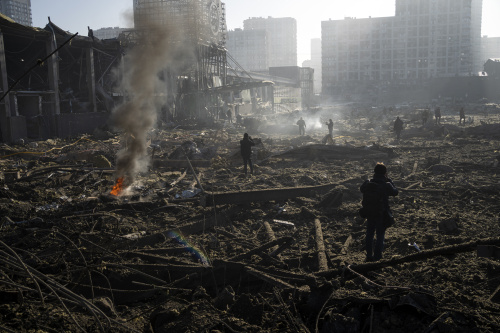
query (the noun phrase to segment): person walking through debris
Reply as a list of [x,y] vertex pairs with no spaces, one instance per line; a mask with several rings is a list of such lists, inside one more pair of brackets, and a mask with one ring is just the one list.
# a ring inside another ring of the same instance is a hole
[[332,139],[333,139],[333,123],[332,119],[329,119],[329,122],[325,124],[329,127],[328,128],[329,134]]
[[395,121],[394,124],[394,130],[397,136],[397,140],[400,140],[400,136],[403,129],[403,122],[398,116]]
[[459,124],[460,126],[461,122],[463,118],[463,125],[465,125],[465,112],[463,107],[462,106],[459,112]]
[[440,124],[441,120],[441,112],[440,107],[437,107],[435,110],[435,119],[436,125],[439,124]]
[[[366,258],[367,261],[377,261],[381,259],[384,245],[385,233],[386,229],[394,223],[394,219],[389,204],[389,196],[398,196],[398,190],[391,179],[387,175],[387,167],[382,163],[377,163],[374,169],[374,175],[371,180],[367,180],[360,186],[360,190],[363,194],[362,207],[359,212],[361,217],[367,218],[367,226],[365,242],[367,255]],[[375,247],[373,247],[375,233],[376,237]]]
[[247,175],[247,165],[251,166],[250,167],[250,172],[253,176],[253,166],[252,162],[251,157],[252,152],[251,147],[255,145],[254,141],[252,139],[248,134],[249,133],[244,133],[243,141],[242,139],[240,142],[240,147],[242,158],[243,158],[244,168],[245,175]]
[[297,124],[299,127],[299,135],[305,135],[305,132],[306,124],[302,117],[297,121],[296,125]]
[[228,109],[226,115],[229,122],[230,123],[232,123],[232,114],[231,109]]
[[422,124],[424,127],[427,123],[429,117],[429,113],[430,113],[428,108],[427,108],[422,111]]

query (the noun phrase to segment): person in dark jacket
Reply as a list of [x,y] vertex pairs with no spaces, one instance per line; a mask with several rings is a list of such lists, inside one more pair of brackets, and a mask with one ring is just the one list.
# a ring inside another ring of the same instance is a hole
[[465,125],[465,120],[466,120],[465,116],[465,112],[463,107],[462,106],[459,112],[459,125],[461,125],[462,124],[462,120],[463,120],[463,125]]
[[394,123],[394,130],[397,136],[397,140],[399,141],[400,140],[400,136],[403,129],[403,122],[398,116]]
[[437,107],[435,110],[435,121],[436,125],[440,124],[441,122],[441,112],[440,107]]
[[242,155],[244,166],[245,175],[247,175],[247,165],[251,166],[250,167],[250,172],[253,176],[253,166],[251,158],[251,154],[252,152],[251,147],[255,145],[254,141],[252,139],[248,134],[249,133],[244,133],[244,138],[240,142],[241,155]]
[[305,132],[306,124],[302,117],[297,121],[296,125],[297,124],[299,127],[299,135],[305,135]]
[[[392,218],[392,212],[389,206],[389,196],[398,196],[398,190],[391,179],[387,177],[387,167],[382,163],[377,163],[374,169],[374,175],[371,180],[367,180],[360,186],[360,190],[363,194],[367,187],[368,182],[372,181],[383,185],[385,190],[382,197],[383,199],[384,212],[379,216],[371,217],[367,217],[367,228],[365,242],[366,240],[366,250],[367,254],[366,259],[368,261],[377,261],[381,259],[384,245],[385,234],[386,228],[383,219],[388,213]],[[375,233],[376,237],[375,247],[373,249],[373,244]]]
[[333,139],[333,123],[332,119],[329,119],[329,122],[325,124],[327,125],[330,137]]

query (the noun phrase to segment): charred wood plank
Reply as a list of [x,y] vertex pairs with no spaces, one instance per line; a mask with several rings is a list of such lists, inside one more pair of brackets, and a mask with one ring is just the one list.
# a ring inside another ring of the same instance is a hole
[[[183,168],[189,168],[189,162],[186,160],[172,160],[154,159],[153,163],[153,167],[156,168],[172,168],[176,169]],[[210,167],[211,165],[211,161],[209,160],[190,160],[191,165],[194,167]]]
[[286,236],[267,243],[259,247],[242,254],[233,257],[227,260],[230,261],[239,261],[239,260],[251,257],[253,255],[258,254],[271,248],[277,245],[281,245],[289,243],[293,243],[294,239],[292,238],[294,237]]
[[121,265],[127,268],[131,268],[135,270],[142,271],[170,271],[190,273],[201,273],[208,269],[208,266],[198,265],[184,265],[162,264],[137,264],[125,263]]
[[296,289],[295,287],[288,283],[277,278],[264,273],[251,267],[246,266],[245,269],[247,273],[279,288],[286,289]]
[[[429,259],[441,255],[449,255],[466,252],[473,251],[480,245],[500,245],[500,237],[495,237],[493,238],[489,238],[476,240],[460,244],[441,247],[436,249],[426,250],[406,256],[397,258],[393,258],[386,260],[382,260],[377,262],[360,264],[356,265],[351,265],[350,268],[359,273],[364,273],[384,268],[384,267],[393,266],[406,263]],[[332,278],[343,274],[344,270],[345,269],[341,268],[340,269],[330,270],[316,273],[315,275],[327,278]]]
[[328,263],[325,251],[325,247],[323,237],[322,227],[321,223],[319,219],[315,219],[314,223],[315,231],[315,236],[316,248],[318,259],[318,265],[319,271],[324,271],[328,269]]
[[341,252],[341,254],[346,255],[348,252],[349,247],[354,243],[354,239],[353,239],[352,235],[349,235],[347,239],[344,243]]
[[294,188],[273,189],[267,190],[245,191],[218,193],[211,194],[206,196],[204,201],[204,205],[211,205],[215,203],[216,205],[229,204],[235,204],[256,202],[279,201],[300,197],[310,197],[316,194],[326,193],[339,185],[335,183],[333,184],[329,184],[317,186],[300,187]]
[[342,146],[313,144],[311,145],[303,146],[293,150],[288,151],[276,156],[281,157],[291,157],[303,159],[313,159],[320,158],[338,160],[345,160],[380,159],[387,158],[389,154],[377,150]]
[[223,216],[219,215],[217,219],[213,218],[202,221],[196,222],[179,227],[179,228],[167,230],[163,232],[143,237],[137,240],[134,244],[138,247],[143,247],[147,245],[151,246],[155,244],[163,242],[171,238],[175,235],[181,234],[185,236],[192,234],[203,232],[207,230],[216,226],[223,226],[227,224],[228,220]]
[[258,266],[250,264],[246,264],[241,262],[235,262],[224,260],[218,260],[213,261],[214,271],[223,269],[227,271],[231,271],[233,273],[242,274],[247,272],[247,268],[252,268],[256,271],[258,271],[276,279],[287,282],[288,284],[301,285],[315,285],[311,282],[317,278],[315,276],[304,273],[295,273],[281,269],[273,267],[268,267]]
[[[263,224],[265,228],[267,236],[268,236],[269,241],[273,241],[277,239],[276,238],[273,230],[269,223],[270,222],[265,221]],[[270,250],[274,251],[279,247],[277,246],[275,246]]]

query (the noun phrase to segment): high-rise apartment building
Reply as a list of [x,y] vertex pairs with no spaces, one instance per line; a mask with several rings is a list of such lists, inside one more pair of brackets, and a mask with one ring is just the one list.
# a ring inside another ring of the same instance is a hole
[[135,29],[148,29],[153,26],[166,27],[168,24],[172,26],[172,34],[180,41],[190,41],[196,44],[203,44],[208,45],[213,44],[220,45],[224,45],[226,36],[225,4],[219,0],[134,0],[133,5]]
[[311,66],[314,70],[314,93],[317,94],[321,93],[322,85],[322,47],[320,38],[316,38],[311,40]]
[[481,52],[480,60],[484,66],[488,59],[500,59],[500,37],[491,37],[483,36],[481,40]]
[[126,28],[112,27],[107,27],[105,28],[101,28],[93,31],[93,35],[97,38],[102,40],[107,39],[113,39],[118,37],[123,31],[127,30]]
[[250,18],[244,21],[244,30],[265,30],[267,33],[269,67],[288,66],[297,66],[297,24],[296,19],[287,17],[288,18],[275,18],[270,17],[266,18]]
[[412,81],[429,79],[435,77],[467,76],[474,75],[481,70],[480,51],[482,7],[482,0],[396,0],[396,16],[378,18],[331,20],[322,22],[322,59],[323,93],[332,96],[337,88],[361,81],[386,81],[403,80]]
[[28,26],[32,26],[31,0],[0,0],[0,12],[5,15],[9,17],[18,23]]
[[[228,52],[231,58],[235,59],[242,68],[246,70],[258,72],[263,71],[267,71],[269,67],[268,56],[267,32],[264,30],[248,30],[236,29],[233,31],[229,31],[226,46]],[[237,66],[229,58],[228,62],[233,66]]]

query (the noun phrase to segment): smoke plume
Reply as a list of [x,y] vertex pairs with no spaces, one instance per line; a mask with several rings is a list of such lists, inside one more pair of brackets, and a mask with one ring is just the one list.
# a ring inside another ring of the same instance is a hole
[[141,29],[137,32],[140,37],[133,48],[127,50],[124,56],[116,74],[119,82],[119,89],[123,94],[124,102],[113,110],[112,121],[115,128],[122,132],[123,148],[117,153],[116,172],[117,178],[123,177],[125,186],[131,185],[139,172],[144,171],[148,164],[147,155],[147,134],[152,129],[156,122],[158,111],[166,102],[166,82],[161,79],[161,73],[168,68],[179,65],[179,59],[189,59],[193,51],[185,45],[181,47],[180,43],[173,43],[174,40],[180,40],[179,32],[171,26],[164,24],[160,26],[145,22],[140,22]]

